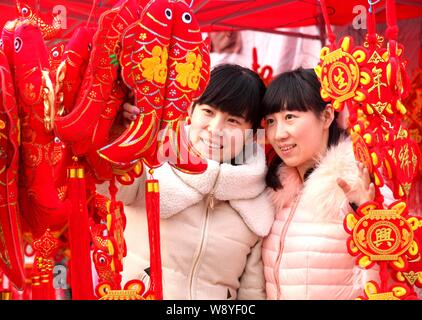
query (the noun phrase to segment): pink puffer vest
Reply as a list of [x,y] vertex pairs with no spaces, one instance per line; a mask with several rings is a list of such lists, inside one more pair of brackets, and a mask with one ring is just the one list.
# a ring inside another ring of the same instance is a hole
[[343,227],[343,218],[349,207],[343,191],[337,186],[336,178],[340,176],[353,186],[358,182],[358,169],[355,162],[350,141],[346,140],[329,150],[304,184],[302,182],[296,169],[284,167],[279,172],[284,189],[272,193],[272,197],[276,206],[277,214],[269,236],[264,239],[263,248],[263,257],[267,295],[268,299],[352,299],[361,295],[364,283],[377,274],[372,271],[368,272],[355,267],[355,259],[347,253],[346,240],[348,236]]

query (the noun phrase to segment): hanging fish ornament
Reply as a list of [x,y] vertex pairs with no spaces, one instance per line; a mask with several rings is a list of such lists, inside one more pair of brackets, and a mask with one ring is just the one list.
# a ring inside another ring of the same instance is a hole
[[135,0],[125,0],[120,2],[114,7],[104,12],[99,19],[98,28],[93,37],[92,46],[89,62],[81,87],[81,92],[76,101],[76,105],[70,113],[62,117],[57,118],[55,124],[55,132],[60,139],[68,143],[72,144],[72,149],[75,155],[83,155],[86,151],[86,141],[90,141],[94,132],[104,106],[109,99],[110,95],[117,80],[118,65],[112,63],[115,52],[118,48],[119,35],[123,31],[124,25],[120,15],[124,15],[130,22],[130,16],[135,22],[136,18],[137,6]]
[[18,202],[18,174],[19,152],[19,125],[18,112],[15,97],[15,91],[7,57],[0,47],[0,268],[17,288],[22,290],[24,286],[24,270],[23,265],[24,261],[22,247],[23,242],[22,237],[21,222]]
[[65,46],[62,58],[55,74],[56,83],[55,88],[56,104],[59,110],[63,110],[62,112],[58,111],[59,116],[60,115],[68,114],[74,107],[77,96],[82,93],[81,86],[89,60],[92,44],[92,40],[95,30],[92,28],[85,26],[81,26],[76,28],[68,42]]
[[120,57],[121,73],[124,83],[134,92],[135,104],[141,111],[139,118],[132,122],[127,130],[113,142],[98,151],[101,157],[117,165],[125,165],[137,162],[140,158],[151,167],[156,167],[167,161],[185,171],[196,173],[203,172],[206,168],[206,163],[188,143],[181,122],[187,117],[187,109],[194,99],[198,97],[205,88],[209,78],[209,51],[206,43],[202,39],[199,26],[190,8],[182,1],[150,1],[144,10],[140,20],[127,28],[123,35],[122,44],[122,51]]
[[61,23],[59,15],[54,16],[51,24],[46,23],[45,21],[36,10],[29,5],[20,0],[16,0],[16,6],[20,20],[25,20],[29,23],[40,28],[42,35],[44,40],[50,40],[58,36],[61,30]]
[[23,216],[28,224],[35,237],[41,236],[47,228],[54,230],[62,228],[66,222],[68,205],[64,198],[64,194],[58,191],[66,184],[67,149],[61,141],[55,138],[53,131],[55,115],[54,104],[54,91],[53,84],[49,76],[49,70],[48,53],[38,27],[25,23],[16,27],[14,34],[14,53],[15,79],[17,99],[21,122],[22,141],[21,145],[22,155],[22,184],[20,201]]

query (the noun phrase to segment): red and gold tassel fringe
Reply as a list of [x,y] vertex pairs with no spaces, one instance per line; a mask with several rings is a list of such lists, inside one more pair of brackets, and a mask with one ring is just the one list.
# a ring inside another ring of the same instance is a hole
[[54,256],[59,246],[59,241],[51,233],[47,228],[43,235],[32,243],[35,254],[31,275],[32,285],[32,300],[55,300],[55,290],[53,286],[53,276]]
[[148,229],[150,252],[150,260],[151,264],[150,273],[150,291],[153,296],[152,299],[163,300],[162,281],[162,269],[161,262],[160,239],[160,214],[159,187],[158,180],[151,179],[146,181],[146,208],[148,223]]
[[85,179],[84,167],[76,165],[68,169],[69,193],[69,197],[72,207],[69,218],[69,239],[71,254],[70,263],[70,267],[72,295],[72,299],[77,300],[83,300],[94,299],[94,295],[92,279],[90,251],[91,239],[89,229]]

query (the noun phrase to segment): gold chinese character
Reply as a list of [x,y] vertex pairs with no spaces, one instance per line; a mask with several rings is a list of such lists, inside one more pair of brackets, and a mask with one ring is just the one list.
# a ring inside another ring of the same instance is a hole
[[139,67],[142,71],[142,76],[149,81],[154,81],[161,84],[165,83],[167,75],[167,65],[168,53],[166,47],[161,48],[160,46],[154,46],[151,53],[152,57],[145,58],[141,61],[141,65]]
[[411,161],[409,158],[409,151],[407,143],[405,146],[404,144],[400,150],[398,157],[400,161],[400,168],[403,170],[407,169],[407,172],[409,172]]
[[386,242],[389,247],[393,246],[392,245],[391,241],[393,241],[395,240],[391,238],[391,228],[381,228],[377,230],[376,231],[376,239],[374,242],[374,243],[378,248],[382,243]]
[[181,63],[177,64],[175,68],[177,73],[176,80],[182,87],[187,87],[191,89],[196,90],[199,86],[202,64],[202,57],[198,54],[197,56],[194,52],[189,52],[186,57],[186,63]]
[[374,76],[373,75],[374,82],[373,86],[368,90],[369,93],[375,89],[377,87],[378,95],[379,100],[381,97],[381,86],[387,87],[386,83],[384,83],[381,81],[382,73],[382,69],[378,69],[375,67],[373,67],[372,72]]
[[337,82],[339,90],[340,89],[342,89],[347,86],[347,85],[343,76],[344,72],[339,68],[337,68],[338,72],[338,75],[334,75],[334,80]]

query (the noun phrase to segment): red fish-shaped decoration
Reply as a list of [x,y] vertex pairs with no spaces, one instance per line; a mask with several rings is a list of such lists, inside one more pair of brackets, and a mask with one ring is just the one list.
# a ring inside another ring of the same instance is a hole
[[63,227],[66,221],[68,205],[59,194],[59,191],[66,182],[66,168],[67,150],[64,144],[54,136],[53,131],[55,114],[54,105],[54,91],[53,84],[49,76],[49,70],[48,53],[38,27],[24,23],[16,27],[14,34],[15,51],[14,55],[16,92],[21,121],[22,139],[21,147],[23,159],[22,166],[23,182],[21,191],[22,195],[20,202],[24,217],[35,237],[41,236],[48,227],[53,231]]
[[7,58],[3,51],[0,48],[0,268],[14,284],[17,288],[22,289],[24,285],[24,278],[23,259],[20,215],[18,204],[18,173],[19,151],[19,125],[18,112],[15,97],[15,92]]
[[190,8],[182,1],[170,1],[150,1],[143,12],[140,20],[128,28],[123,35],[120,60],[122,77],[125,83],[135,94],[135,104],[141,111],[139,118],[131,123],[128,129],[117,139],[112,143],[98,151],[100,156],[117,165],[125,165],[137,162],[140,158],[151,167],[157,167],[166,161],[184,171],[195,173],[203,172],[206,168],[206,163],[189,144],[183,128],[180,124],[187,117],[187,109],[194,99],[198,97],[205,88],[209,78],[209,51],[207,45],[202,39],[199,26]]

